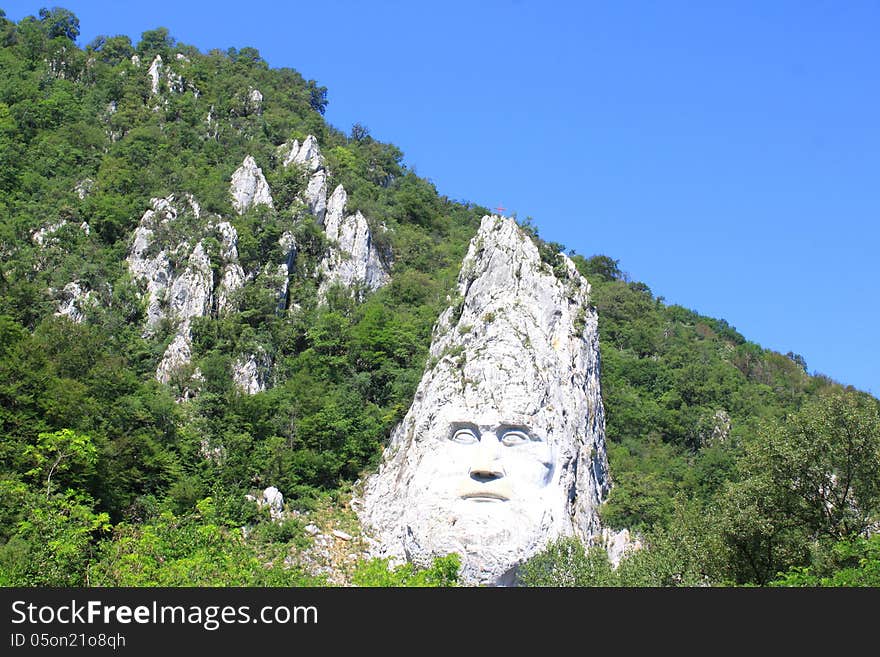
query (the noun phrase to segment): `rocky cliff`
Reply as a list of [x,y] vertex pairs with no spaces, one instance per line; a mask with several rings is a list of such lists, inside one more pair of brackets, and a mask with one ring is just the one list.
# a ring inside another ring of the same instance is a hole
[[425,563],[435,556],[455,552],[462,556],[462,577],[468,583],[507,584],[514,582],[517,566],[556,537],[574,534],[591,543],[601,541],[597,509],[610,487],[604,437],[604,413],[600,394],[597,318],[589,303],[589,285],[564,254],[555,255],[553,263],[545,263],[532,240],[509,217],[485,216],[464,260],[458,282],[459,299],[453,299],[437,322],[430,350],[430,359],[407,415],[394,431],[379,471],[365,482],[360,517],[374,541],[374,554]]
[[331,286],[338,283],[346,287],[364,286],[368,290],[374,290],[387,284],[390,278],[387,268],[374,242],[367,220],[360,211],[346,215],[347,195],[343,186],[338,185],[328,201],[324,227],[326,236],[332,245],[320,264],[319,273],[322,279],[319,289],[319,297],[324,297]]
[[[129,271],[142,288],[146,303],[145,337],[153,337],[166,321],[174,333],[156,370],[157,380],[169,384],[177,373],[185,373],[197,384],[199,371],[185,372],[193,359],[191,324],[196,317],[217,316],[234,311],[235,294],[252,280],[276,282],[279,312],[287,309],[289,279],[295,273],[297,246],[292,231],[299,218],[295,217],[278,241],[284,257],[278,262],[264,262],[246,273],[239,261],[238,234],[232,222],[215,215],[203,216],[198,202],[190,194],[153,199],[136,227],[127,258]],[[390,281],[386,261],[375,247],[367,220],[361,212],[346,213],[347,196],[341,184],[327,202],[328,173],[316,139],[309,135],[301,144],[296,140],[278,147],[282,167],[300,166],[309,179],[299,199],[323,227],[329,244],[315,271],[308,273],[320,280],[319,299],[323,299],[330,286],[337,283],[359,292],[376,289]],[[252,156],[246,156],[229,181],[229,197],[234,211],[241,216],[259,206],[275,209],[272,193],[264,173]],[[265,390],[271,382],[271,358],[264,351],[238,354],[233,365],[232,380],[244,393],[253,394]],[[58,312],[80,322],[86,292],[72,284],[63,294]],[[42,246],[63,224],[49,226],[34,234],[33,241]],[[157,57],[150,71],[162,76],[162,61]],[[206,244],[220,245],[209,254]],[[181,393],[185,397],[195,393],[189,388]],[[257,94],[249,94],[257,103]]]

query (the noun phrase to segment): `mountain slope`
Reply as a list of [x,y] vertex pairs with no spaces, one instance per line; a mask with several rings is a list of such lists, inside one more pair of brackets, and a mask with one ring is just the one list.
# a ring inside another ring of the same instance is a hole
[[[165,28],[145,32],[136,46],[126,37],[99,38],[84,48],[77,47],[78,20],[66,10],[54,9],[14,24],[0,17],[0,518],[0,582],[26,584],[95,583],[174,583],[192,564],[193,580],[213,584],[302,582],[299,566],[314,573],[307,524],[320,517],[355,532],[344,502],[350,485],[376,464],[392,429],[405,415],[425,366],[433,324],[454,295],[458,269],[486,209],[450,200],[407,168],[397,147],[376,141],[358,124],[346,135],[323,121],[327,90],[291,69],[271,69],[254,47],[204,53],[173,39]],[[608,525],[646,531],[665,528],[674,520],[677,493],[706,504],[736,475],[735,463],[763,418],[781,418],[835,383],[807,374],[801,359],[761,350],[725,323],[661,302],[642,284],[626,280],[610,257],[572,258],[593,286],[603,359],[602,390],[607,414],[612,493],[602,517]],[[269,512],[246,498],[276,486],[288,502],[282,525],[269,522]],[[152,548],[164,554],[147,576],[125,570]],[[557,267],[560,245],[545,243],[525,221],[546,264]],[[277,563],[269,575],[251,564]],[[254,528],[245,542],[241,526]],[[360,556],[354,546],[342,558]]]

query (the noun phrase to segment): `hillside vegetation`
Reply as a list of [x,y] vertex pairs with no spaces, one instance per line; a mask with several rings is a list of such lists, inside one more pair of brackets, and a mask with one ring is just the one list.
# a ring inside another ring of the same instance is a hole
[[[385,570],[372,561],[353,562],[342,580],[313,567],[314,544],[304,525],[319,519],[355,530],[345,501],[354,482],[377,463],[391,429],[405,414],[425,365],[433,323],[449,302],[462,258],[486,208],[448,199],[406,166],[399,148],[375,140],[361,124],[344,133],[324,121],[327,90],[291,69],[272,69],[254,47],[202,53],[174,39],[165,27],[145,32],[135,45],[126,36],[107,36],[78,47],[79,20],[65,9],[51,9],[16,23],[0,19],[0,585],[305,585],[345,580],[363,584],[454,584],[455,559],[440,559],[431,571]],[[646,285],[628,280],[612,257],[573,258],[593,286],[593,303],[598,308],[610,463],[615,486],[602,514],[606,525],[640,531],[646,545],[630,568],[630,584],[767,583],[786,570],[782,583],[846,583],[836,578],[876,576],[877,550],[869,531],[877,522],[880,473],[878,401],[808,372],[803,357],[766,351],[723,322],[662,301]],[[198,394],[186,402],[177,401],[192,379],[156,382],[156,365],[173,336],[170,326],[144,338],[145,302],[125,263],[134,231],[151,199],[191,193],[205,211],[233,222],[244,269],[283,260],[278,237],[292,231],[300,248],[285,307],[257,275],[241,289],[237,312],[200,317],[193,325],[193,366],[201,372]],[[297,200],[306,182],[300,172],[280,166],[277,146],[314,134],[326,159],[330,188],[343,183],[352,209],[361,210],[393,259],[391,284],[366,295],[334,290],[319,304],[314,269],[325,246],[322,231]],[[265,172],[276,203],[237,215],[230,202],[229,177],[249,154]],[[263,349],[273,361],[273,383],[265,392],[243,395],[229,376],[236,355],[247,349]],[[82,323],[56,314],[71,280],[91,292]],[[598,563],[595,553],[555,549],[532,571],[531,583],[551,583],[562,555]],[[288,511],[280,524],[246,497],[272,484],[283,492]],[[158,54],[173,75],[153,91],[147,69]],[[549,263],[563,246],[542,241],[531,222],[525,222]],[[356,539],[342,558],[363,556]],[[603,575],[580,583],[600,584],[612,581]],[[263,95],[259,108],[251,102],[253,89]]]

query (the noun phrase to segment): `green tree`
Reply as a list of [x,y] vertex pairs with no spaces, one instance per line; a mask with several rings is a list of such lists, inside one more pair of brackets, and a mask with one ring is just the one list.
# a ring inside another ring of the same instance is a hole
[[26,474],[45,482],[46,498],[50,498],[53,476],[67,474],[69,480],[80,480],[92,471],[97,461],[97,451],[89,436],[75,432],[69,429],[64,429],[57,431],[38,434],[37,444],[26,448],[24,454],[32,459],[34,467]]
[[606,551],[600,547],[585,548],[584,544],[576,537],[563,537],[551,543],[540,553],[532,557],[520,566],[517,577],[520,585],[530,587],[573,587],[614,586],[618,584]]
[[360,562],[352,576],[352,582],[355,586],[364,587],[451,587],[457,585],[460,560],[458,554],[452,553],[445,556],[435,558],[429,567],[420,568],[410,563],[392,566],[388,559],[373,559]]
[[41,8],[38,13],[40,20],[44,27],[48,38],[52,39],[58,37],[62,37],[74,41],[78,38],[80,31],[79,19],[70,11],[63,8],[54,7],[50,9]]
[[880,518],[880,417],[876,400],[862,393],[850,391],[827,393],[781,421],[769,423],[754,441],[749,443],[738,465],[741,480],[727,485],[725,493],[719,500],[719,524],[726,544],[731,553],[732,574],[737,581],[766,583],[779,571],[806,564],[811,551],[865,532]]

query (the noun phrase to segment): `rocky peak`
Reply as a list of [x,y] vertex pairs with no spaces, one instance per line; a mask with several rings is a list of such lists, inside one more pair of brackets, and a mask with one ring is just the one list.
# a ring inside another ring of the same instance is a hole
[[148,69],[148,75],[150,80],[151,92],[155,95],[159,93],[159,86],[164,66],[163,65],[163,61],[161,55],[157,54]]
[[347,287],[362,285],[369,290],[374,290],[385,285],[390,280],[390,276],[375,244],[366,217],[359,211],[346,216],[347,195],[342,185],[338,185],[329,200],[325,217],[324,228],[327,239],[331,242],[331,246],[321,263],[319,273],[323,277],[319,289],[319,297],[323,298],[333,284],[340,283]]
[[264,98],[262,93],[257,89],[253,88],[248,92],[246,106],[246,114],[261,114],[263,107],[262,103]]
[[361,519],[373,536],[375,555],[426,563],[434,556],[456,552],[462,556],[462,578],[470,583],[505,584],[515,582],[517,566],[558,537],[573,534],[591,543],[601,541],[598,508],[609,488],[604,432],[604,414],[600,392],[597,318],[589,303],[590,286],[564,254],[559,255],[564,268],[560,276],[544,263],[533,241],[509,217],[485,216],[464,260],[458,282],[458,296],[441,315],[435,328],[428,365],[407,415],[393,432],[379,471],[365,482]]
[[[157,54],[149,66],[147,73],[149,79],[151,92],[154,95],[158,95],[162,90],[161,83],[164,77],[168,90],[174,93],[183,93],[190,89],[198,98],[199,91],[195,86],[185,81],[183,76],[173,70],[165,64],[161,56]],[[182,53],[178,53],[176,58],[179,64],[190,62]]]
[[285,168],[292,164],[305,165],[309,171],[314,172],[323,167],[324,163],[323,157],[320,152],[317,140],[313,135],[308,135],[301,145],[297,139],[290,143],[286,143],[280,147],[283,158],[282,163]]
[[264,205],[270,208],[274,207],[273,201],[268,184],[262,171],[252,156],[248,155],[232,176],[230,187],[230,192],[233,206],[238,214],[243,214],[255,206]]
[[309,174],[309,180],[302,199],[308,207],[310,213],[315,216],[319,224],[323,223],[326,211],[327,197],[327,174],[317,140],[313,135],[308,135],[301,145],[298,140],[286,143],[279,147],[278,154],[285,168],[292,165],[304,167]]
[[[144,336],[152,336],[165,319],[172,324],[174,335],[157,368],[156,379],[166,383],[172,380],[175,373],[190,362],[192,354],[190,326],[194,318],[210,315],[215,306],[220,313],[229,307],[232,294],[244,284],[244,273],[238,261],[237,233],[233,225],[216,217],[203,217],[198,203],[190,194],[179,198],[173,195],[166,198],[154,198],[138,224],[127,259],[130,273],[146,289],[147,315]],[[215,286],[212,263],[203,241],[208,237],[215,238],[220,246],[217,263],[222,274]],[[177,224],[187,216],[202,220],[188,226],[188,232],[177,231]]]

